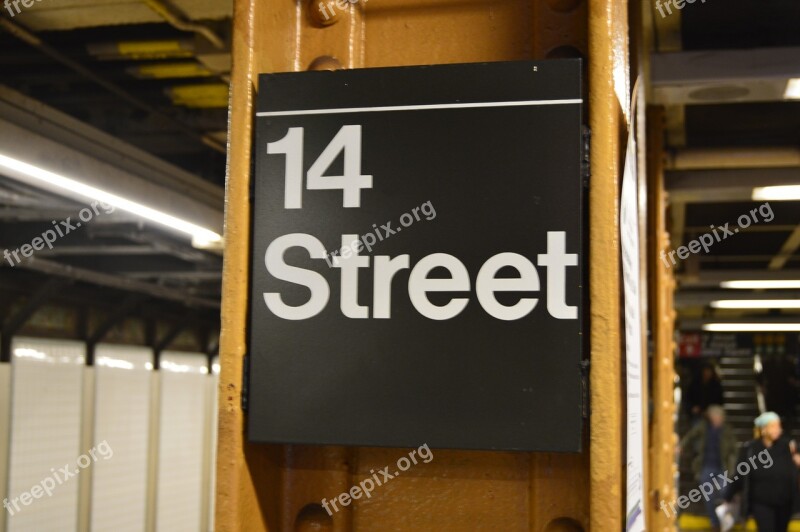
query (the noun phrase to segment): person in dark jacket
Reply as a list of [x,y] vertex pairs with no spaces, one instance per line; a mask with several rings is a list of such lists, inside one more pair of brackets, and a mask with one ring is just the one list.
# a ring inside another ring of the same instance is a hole
[[723,405],[723,390],[721,382],[716,372],[715,368],[712,364],[708,363],[702,367],[700,374],[695,376],[689,386],[687,393],[687,404],[689,412],[693,420],[700,420],[708,406],[714,404],[719,405]]
[[725,499],[729,503],[737,492],[742,492],[742,517],[753,516],[759,532],[786,532],[791,518],[793,501],[797,493],[798,485],[797,468],[800,462],[794,443],[782,438],[782,429],[779,416],[774,412],[766,412],[755,419],[757,438],[744,445],[740,453],[735,472],[731,471],[729,475],[734,481],[727,487]]
[[[725,411],[720,405],[710,405],[706,411],[706,421],[695,424],[689,432],[684,436],[679,445],[681,452],[691,453],[692,458],[691,467],[698,485],[702,484],[710,479],[717,479],[723,472],[735,469],[737,454],[737,444],[732,431],[729,426],[725,424]],[[714,530],[719,530],[720,523],[715,511],[717,500],[709,497],[706,501],[706,510]]]

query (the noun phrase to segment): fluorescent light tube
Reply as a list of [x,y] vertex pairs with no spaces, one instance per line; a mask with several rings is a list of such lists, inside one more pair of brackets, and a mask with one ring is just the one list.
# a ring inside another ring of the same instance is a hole
[[800,200],[800,185],[786,185],[784,186],[778,186],[758,187],[754,188],[751,196],[753,201],[791,201]]
[[709,323],[702,326],[702,330],[713,332],[787,332],[800,331],[800,323]]
[[784,99],[800,99],[800,78],[793,78],[788,80],[785,90],[784,95]]
[[737,289],[800,289],[800,280],[732,280],[730,281],[724,281],[720,283],[720,288]]
[[800,300],[796,299],[776,300],[717,300],[710,303],[711,308],[730,309],[800,309]]
[[222,237],[215,232],[192,223],[102,190],[66,177],[4,155],[0,154],[0,169],[6,168],[16,173],[21,173],[35,180],[62,188],[91,200],[95,200],[133,214],[164,226],[190,235],[194,241],[204,244],[221,242]]

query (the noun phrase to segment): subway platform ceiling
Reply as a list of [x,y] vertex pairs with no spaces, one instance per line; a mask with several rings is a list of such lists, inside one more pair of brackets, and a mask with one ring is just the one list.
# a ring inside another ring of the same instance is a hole
[[[86,336],[86,315],[103,315],[109,327],[132,317],[146,317],[172,328],[161,337],[194,331],[200,351],[214,352],[220,300],[222,234],[232,2],[216,0],[108,0],[101,2],[81,0],[40,0],[27,7],[21,2],[0,8],[0,191],[0,248],[18,252],[3,260],[0,269],[0,321],[4,338],[18,331],[17,326],[39,311],[56,317],[58,307],[78,314],[62,321],[75,325],[77,337]],[[102,208],[79,190],[75,182],[155,210],[144,215]],[[59,227],[58,245],[36,249],[36,238]],[[30,257],[25,256],[25,243],[35,248]]]
[[[655,8],[652,15],[657,51],[651,56],[652,102],[665,105],[667,134],[666,181],[670,201],[671,245],[674,251],[707,234],[715,241],[708,251],[688,252],[686,258],[665,259],[678,275],[677,305],[680,329],[696,330],[713,323],[796,323],[799,309],[782,308],[782,301],[799,299],[800,285],[776,282],[800,279],[800,200],[795,189],[768,189],[754,197],[754,189],[800,184],[800,94],[793,93],[791,79],[800,78],[800,3],[790,0],[734,0],[725,2],[697,1],[662,17]],[[763,301],[746,305],[764,308],[721,308],[717,301],[730,299]],[[769,284],[726,284],[727,281],[772,281],[785,289],[760,290]],[[740,216],[747,214],[751,220],[749,227],[739,227]],[[761,207],[764,217],[757,211],[758,223],[753,222],[752,210]],[[727,223],[730,235],[720,229]],[[750,288],[723,288],[727,286],[754,287]]]

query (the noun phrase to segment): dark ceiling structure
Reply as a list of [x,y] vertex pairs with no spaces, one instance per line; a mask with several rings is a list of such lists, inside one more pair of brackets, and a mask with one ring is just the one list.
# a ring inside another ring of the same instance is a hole
[[[4,155],[156,209],[156,218],[149,219],[117,209],[112,212],[96,207],[90,221],[79,226],[80,213],[91,203],[68,187],[41,186],[34,177],[0,166],[0,248],[8,252],[0,263],[0,337],[9,338],[43,305],[63,305],[84,316],[76,334],[91,343],[101,340],[104,332],[132,317],[169,325],[166,332],[151,331],[147,344],[163,348],[183,330],[195,333],[198,349],[212,354],[217,348],[222,260],[220,242],[205,246],[192,231],[221,235],[227,136],[227,117],[232,1],[209,0],[115,0],[94,3],[77,0],[40,1],[18,12],[0,12],[0,159]],[[68,220],[74,228],[50,249],[46,246],[19,260],[24,246]],[[99,325],[86,324],[85,314],[91,311],[107,317]],[[3,342],[0,358],[8,358],[7,340]]]
[[[230,20],[226,17],[199,22],[222,42],[219,49],[202,34],[178,29],[166,21],[140,23],[133,6],[149,9],[145,2],[117,2],[121,16],[109,20],[106,3],[69,10],[70,2],[58,1],[52,17],[58,17],[57,26],[42,14],[49,6],[43,2],[11,18],[0,12],[0,70],[3,84],[216,184],[223,186],[227,121],[227,82],[230,66],[229,34]],[[203,2],[185,2],[188,12],[176,16],[187,20],[204,13]],[[230,2],[218,2],[217,16],[229,14]],[[125,18],[126,10],[131,17],[128,23]],[[161,19],[154,10],[154,19]]]
[[689,4],[665,17],[653,12],[656,53],[651,56],[652,102],[666,106],[667,147],[666,180],[670,203],[671,246],[676,249],[725,224],[737,229],[740,216],[760,207],[775,214],[734,233],[707,249],[679,261],[675,268],[679,282],[676,298],[680,328],[692,330],[712,321],[772,322],[784,320],[796,321],[798,309],[714,309],[709,303],[723,299],[797,299],[798,290],[726,290],[719,285],[724,280],[767,279],[800,279],[800,201],[769,201],[769,208],[752,196],[754,187],[800,185],[800,102],[784,96],[789,80],[800,77],[800,3],[790,0],[711,0]]

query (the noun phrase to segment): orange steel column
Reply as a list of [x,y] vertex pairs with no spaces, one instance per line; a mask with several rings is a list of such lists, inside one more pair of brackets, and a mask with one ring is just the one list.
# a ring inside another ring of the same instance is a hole
[[652,237],[649,243],[648,252],[651,258],[650,289],[651,327],[655,349],[652,364],[652,383],[653,413],[651,422],[649,495],[650,499],[649,525],[651,530],[664,532],[675,529],[675,517],[660,510],[660,500],[668,503],[677,498],[674,481],[677,467],[675,460],[675,441],[677,437],[672,426],[675,413],[674,394],[674,323],[673,294],[675,283],[673,275],[660,259],[661,253],[669,251],[669,236],[666,225],[666,214],[667,202],[664,184],[664,155],[665,115],[663,107],[649,107],[647,114],[648,140],[647,145],[649,203],[648,208],[649,217],[648,234]]
[[624,367],[621,348],[621,291],[619,225],[619,186],[625,149],[624,145],[627,128],[625,116],[629,92],[628,25],[627,3],[619,0],[589,0],[589,99],[592,140],[590,191],[590,208],[591,402],[591,511],[590,530],[624,531],[625,500],[624,479]]
[[[625,128],[615,90],[627,81],[627,63],[621,64],[614,58],[627,57],[625,6],[612,8],[612,0],[360,0],[327,21],[315,12],[319,2],[280,0],[236,0],[227,188],[222,318],[219,440],[215,531],[374,530],[419,531],[528,531],[587,530],[599,530],[620,531],[622,510],[621,385],[619,336],[619,254],[616,209],[621,133]],[[490,452],[433,450],[433,462],[415,467],[331,517],[320,506],[321,499],[335,497],[376,469],[395,462],[408,449],[358,448],[248,444],[244,433],[245,417],[241,410],[241,369],[245,352],[249,230],[249,191],[253,102],[259,73],[327,68],[346,68],[586,56],[589,49],[590,121],[595,134],[592,161],[592,245],[589,262],[593,282],[591,338],[593,405],[592,433],[582,454]]]

